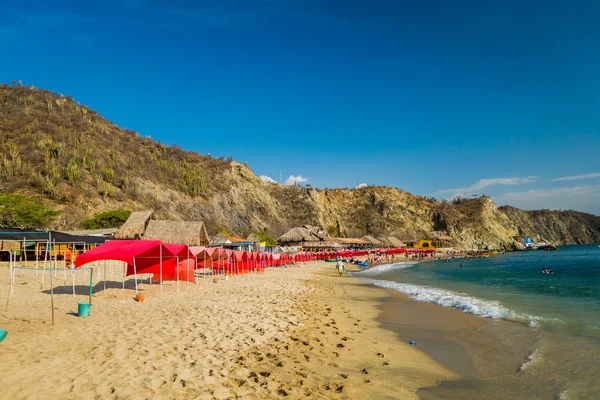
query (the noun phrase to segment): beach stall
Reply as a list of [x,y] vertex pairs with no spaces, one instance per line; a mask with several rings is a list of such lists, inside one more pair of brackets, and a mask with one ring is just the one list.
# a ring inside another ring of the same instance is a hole
[[165,247],[175,255],[175,270],[179,291],[179,281],[183,281],[195,283],[194,274],[196,267],[196,258],[187,245],[183,244],[165,244]]
[[234,251],[233,254],[233,258],[235,266],[234,267],[236,274],[246,274],[248,271],[248,255],[246,251]]
[[153,282],[160,282],[162,292],[162,282],[165,280],[177,280],[176,267],[176,259],[174,254],[160,241],[118,240],[107,242],[77,257],[76,261],[75,268],[79,268],[86,264],[97,261],[107,260],[122,261],[127,265],[124,276],[135,275],[135,286],[136,294],[138,291],[138,280],[137,276],[141,274],[152,274]]

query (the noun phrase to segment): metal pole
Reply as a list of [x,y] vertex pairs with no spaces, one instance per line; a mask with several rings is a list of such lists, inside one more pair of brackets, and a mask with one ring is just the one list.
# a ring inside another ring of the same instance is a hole
[[[53,326],[54,324],[54,306],[53,297],[54,293],[53,289],[52,272],[52,257],[50,257],[50,269],[49,273],[50,277],[51,300],[52,323]],[[51,236],[51,232],[49,232],[49,242],[52,243]],[[52,250],[54,250],[54,246],[52,246]]]
[[133,261],[134,271],[135,287],[136,295],[138,294],[137,279],[136,259],[134,256]]
[[162,283],[163,278],[162,269],[162,244],[161,242],[159,250],[160,260],[160,291],[162,294],[163,281]]
[[186,288],[189,287],[189,271],[190,257],[189,250],[188,250],[187,267],[187,277]]
[[13,290],[12,278],[13,274],[12,255],[12,251],[9,251],[9,289],[8,293],[6,306],[5,311],[6,313],[8,310],[9,301]]
[[38,242],[35,242],[35,262],[36,260],[35,267],[36,268],[35,275],[35,281],[37,281],[38,273],[39,262],[38,259]]
[[93,267],[90,272],[90,276],[89,291],[89,303],[90,305],[92,304],[92,300],[93,282]]

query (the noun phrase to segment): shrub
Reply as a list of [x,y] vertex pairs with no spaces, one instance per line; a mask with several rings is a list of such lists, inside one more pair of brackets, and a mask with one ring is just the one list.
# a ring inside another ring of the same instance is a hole
[[206,179],[205,175],[201,174],[195,174],[192,172],[184,171],[178,181],[178,188],[183,192],[187,194],[192,197],[195,197],[205,193],[206,187]]
[[0,227],[7,227],[29,229],[37,229],[47,227],[55,218],[60,212],[53,210],[36,198],[19,195],[0,192]]
[[72,158],[69,162],[66,168],[65,175],[65,177],[71,186],[73,186],[79,181],[81,176],[81,172],[78,166],[76,159]]
[[81,223],[81,227],[84,229],[92,229],[115,228],[119,228],[129,217],[132,211],[126,210],[112,210],[95,215],[93,218],[86,220]]
[[45,176],[39,171],[33,171],[30,173],[30,177],[34,185],[41,189],[43,193],[47,194],[50,198],[54,199],[58,199],[58,190],[55,178],[51,175]]
[[259,239],[259,242],[264,242],[269,246],[276,246],[278,243],[276,239],[272,237],[266,232],[258,232],[254,235]]
[[104,168],[106,169],[102,169],[101,172],[102,177],[105,181],[110,183],[114,182],[115,174],[114,175],[114,170],[111,168]]

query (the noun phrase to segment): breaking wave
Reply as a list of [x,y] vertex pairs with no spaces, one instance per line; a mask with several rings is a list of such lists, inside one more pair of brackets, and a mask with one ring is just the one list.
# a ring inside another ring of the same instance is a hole
[[418,264],[417,262],[401,262],[399,263],[387,264],[379,265],[369,269],[363,271],[357,272],[352,273],[353,276],[359,276],[357,277],[368,276],[379,275],[393,270],[397,270],[402,269]]
[[366,282],[382,287],[397,290],[406,294],[413,299],[418,301],[434,303],[442,306],[458,308],[464,312],[482,316],[483,317],[498,319],[505,319],[523,322],[530,324],[535,320],[534,324],[543,319],[543,318],[517,313],[503,306],[499,302],[479,299],[465,294],[437,288],[383,280],[365,279],[360,279]]

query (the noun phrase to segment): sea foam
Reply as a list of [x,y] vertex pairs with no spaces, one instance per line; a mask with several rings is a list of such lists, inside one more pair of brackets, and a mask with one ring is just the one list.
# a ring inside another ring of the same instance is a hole
[[382,287],[397,290],[406,294],[414,300],[433,303],[443,306],[456,308],[465,312],[489,318],[500,319],[507,319],[525,322],[530,322],[533,320],[539,320],[542,318],[517,313],[503,306],[497,301],[484,300],[464,294],[438,288],[425,286],[421,286],[384,280],[360,279],[366,282]]
[[527,356],[527,361],[526,361],[519,367],[518,371],[523,371],[538,362],[541,357],[539,353],[539,349],[536,349],[533,353]]
[[379,265],[369,269],[363,271],[351,273],[354,276],[360,277],[365,276],[370,276],[379,275],[390,271],[402,269],[418,264],[417,262],[402,262],[398,263],[388,264]]

